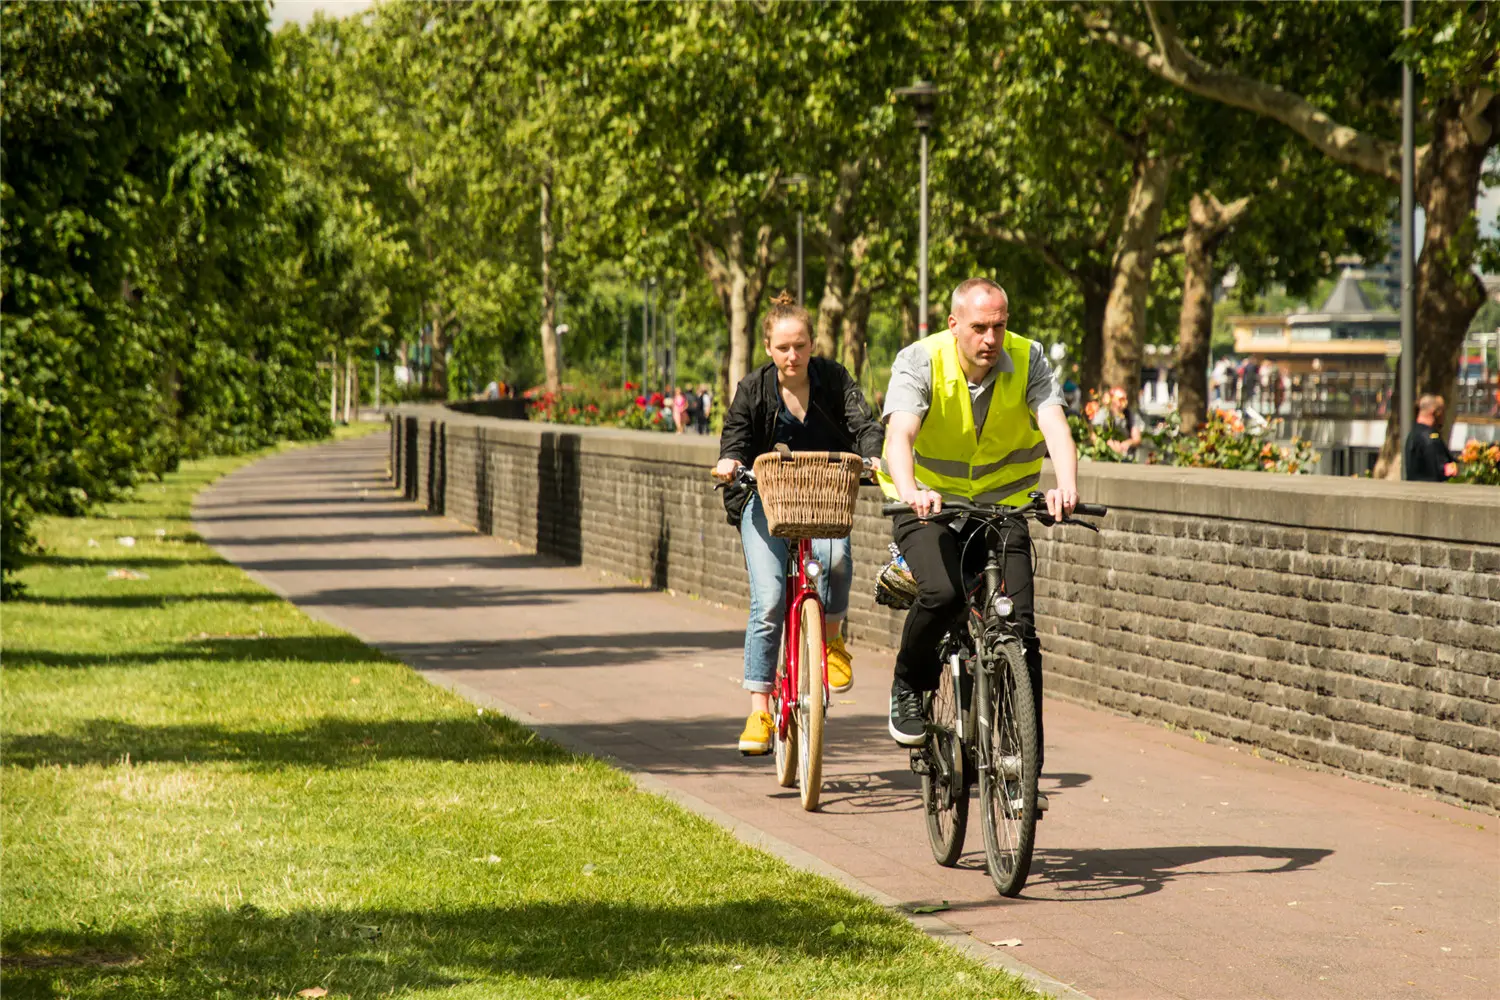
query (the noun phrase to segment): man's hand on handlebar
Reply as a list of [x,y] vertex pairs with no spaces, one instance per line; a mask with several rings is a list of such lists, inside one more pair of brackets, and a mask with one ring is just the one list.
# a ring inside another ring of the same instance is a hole
[[1052,518],[1060,520],[1071,514],[1079,502],[1079,498],[1076,489],[1070,488],[1055,488],[1046,491],[1045,496],[1046,506],[1049,514]]
[[942,499],[940,494],[934,491],[920,488],[901,491],[901,498],[921,519],[940,512],[942,508]]
[[732,480],[737,470],[743,466],[739,460],[732,458],[723,458],[717,463],[711,472],[712,476],[722,482],[728,482]]

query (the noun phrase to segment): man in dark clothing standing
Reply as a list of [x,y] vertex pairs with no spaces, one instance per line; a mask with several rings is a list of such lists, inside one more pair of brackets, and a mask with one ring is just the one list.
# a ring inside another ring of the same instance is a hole
[[1444,482],[1457,474],[1457,465],[1442,436],[1443,419],[1445,402],[1441,396],[1423,394],[1418,401],[1418,412],[1411,432],[1404,445],[1403,460],[1404,478],[1409,481]]

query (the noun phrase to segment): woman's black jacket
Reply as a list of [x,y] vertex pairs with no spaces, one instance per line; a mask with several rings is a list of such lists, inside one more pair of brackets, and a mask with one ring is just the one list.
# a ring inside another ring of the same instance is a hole
[[[816,388],[809,401],[807,421],[821,420],[836,439],[844,442],[844,448],[867,458],[879,457],[883,448],[884,430],[878,419],[872,414],[856,381],[842,365],[829,359],[811,357],[809,368],[816,371]],[[722,426],[720,458],[733,458],[750,468],[758,456],[774,449],[776,421],[781,399],[776,367],[769,361],[750,373],[739,384]],[[729,523],[737,526],[749,494],[745,488],[733,485],[724,488],[724,503]]]

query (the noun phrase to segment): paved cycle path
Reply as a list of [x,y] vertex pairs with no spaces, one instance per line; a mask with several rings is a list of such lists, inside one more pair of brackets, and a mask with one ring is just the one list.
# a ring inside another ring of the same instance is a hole
[[343,626],[443,683],[513,707],[564,740],[611,755],[667,787],[708,804],[723,820],[794,846],[856,882],[907,903],[949,903],[939,919],[980,942],[1017,941],[1002,953],[1095,998],[1492,998],[1500,995],[1500,821],[1373,784],[1260,759],[1243,751],[1055,699],[1046,701],[1049,815],[1039,828],[1036,864],[1022,899],[1001,900],[987,881],[976,815],[960,867],[943,869],[929,858],[916,779],[884,730],[892,658],[888,650],[856,649],[856,687],[832,706],[822,812],[804,814],[794,791],[777,788],[769,758],[743,759],[733,750],[748,702],[739,685],[744,612],[639,588],[619,578],[556,563],[424,512],[399,498],[386,479],[387,438],[378,435],[271,457],[226,477],[199,498],[196,527],[219,551],[318,616]]

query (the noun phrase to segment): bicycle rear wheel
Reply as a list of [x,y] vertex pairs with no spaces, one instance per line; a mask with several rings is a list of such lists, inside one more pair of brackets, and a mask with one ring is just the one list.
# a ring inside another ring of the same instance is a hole
[[959,717],[962,707],[957,686],[949,664],[943,663],[938,688],[927,696],[929,738],[924,751],[927,767],[921,779],[924,808],[930,847],[937,864],[952,867],[961,855],[966,833],[969,799],[962,744],[959,737]]
[[788,711],[785,694],[791,690],[785,653],[785,641],[779,654],[774,683],[770,699],[771,712],[773,719],[772,735],[775,766],[778,783],[781,787],[790,788],[797,784],[798,772],[798,755],[797,722],[795,714]]
[[979,782],[987,865],[992,882],[1001,896],[1014,897],[1020,893],[1030,872],[1035,839],[1039,753],[1034,694],[1021,640],[1009,637],[995,646],[988,670],[981,671],[979,682],[979,723],[980,753]]
[[798,776],[802,806],[807,811],[815,811],[820,800],[825,708],[824,702],[825,652],[823,639],[824,625],[821,605],[810,598],[801,604],[801,645],[798,682],[800,688],[797,712]]

